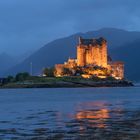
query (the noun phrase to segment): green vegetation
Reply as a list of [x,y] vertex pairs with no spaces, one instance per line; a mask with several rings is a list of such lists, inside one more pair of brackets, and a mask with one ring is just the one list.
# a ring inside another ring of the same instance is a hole
[[72,71],[70,69],[66,68],[65,67],[63,72],[65,72],[62,74],[67,75],[72,75]]
[[[128,84],[128,82],[124,80],[117,80],[111,77],[108,77],[104,79],[99,78],[95,76],[89,79],[85,79],[80,76],[70,76],[58,77],[54,77],[54,75],[52,75],[52,69],[45,69],[45,73],[46,72],[48,76],[42,77],[44,76],[32,76],[28,73],[24,72],[25,73],[18,73],[15,77],[11,76],[7,76],[9,77],[3,79],[3,81],[1,81],[1,88],[27,88],[50,87],[89,87],[106,86],[115,86],[119,84],[121,85],[125,84],[126,85],[132,85],[132,83]],[[49,76],[51,77],[48,77]]]
[[43,70],[43,74],[48,77],[54,77],[54,71],[55,71],[54,67],[50,67],[52,68],[46,68]]
[[12,76],[8,76],[7,78],[7,82],[9,82],[10,83],[15,81],[15,78]]
[[26,72],[24,73],[18,73],[15,78],[15,81],[24,81],[28,79],[29,79],[30,75],[30,74]]
[[5,78],[5,80],[4,84],[11,83],[19,83],[17,84],[23,83],[21,84],[26,83],[45,83],[56,82],[60,81],[69,82],[77,82],[81,81],[85,82],[90,81],[94,82],[105,81],[115,81],[117,80],[112,77],[108,77],[104,79],[99,78],[96,76],[92,76],[92,78],[88,79],[83,78],[80,76],[70,76],[58,77],[54,77],[53,73],[52,75],[52,70],[48,69],[45,69],[45,73],[49,75],[47,76],[32,76],[28,73],[26,72],[22,73],[18,73],[15,77],[11,76],[7,76],[9,77]]

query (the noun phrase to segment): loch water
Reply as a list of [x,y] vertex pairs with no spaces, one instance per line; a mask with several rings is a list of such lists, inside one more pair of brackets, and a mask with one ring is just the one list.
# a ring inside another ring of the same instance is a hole
[[29,140],[62,140],[101,140],[134,140],[140,140],[140,87],[139,86],[135,87],[125,87],[103,88],[55,88],[33,89],[1,89],[0,92],[0,139]]

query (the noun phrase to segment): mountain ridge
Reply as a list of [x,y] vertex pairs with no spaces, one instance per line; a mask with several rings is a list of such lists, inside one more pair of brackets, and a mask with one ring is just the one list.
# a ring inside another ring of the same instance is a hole
[[[15,74],[18,72],[23,72],[25,71],[30,72],[30,65],[31,61],[33,64],[33,71],[34,75],[39,75],[43,69],[43,68],[48,67],[54,66],[55,64],[62,63],[68,59],[70,57],[75,58],[76,56],[76,44],[77,46],[79,36],[81,36],[84,38],[97,38],[102,36],[102,37],[106,38],[108,43],[108,47],[109,53],[112,57],[117,58],[119,58],[115,56],[117,55],[119,56],[119,52],[116,52],[116,55],[112,51],[118,48],[122,48],[118,50],[121,52],[121,49],[125,47],[127,50],[126,44],[128,44],[140,39],[140,32],[134,31],[128,31],[120,29],[110,28],[104,28],[99,30],[93,31],[89,31],[85,33],[81,33],[81,32],[71,35],[67,37],[57,39],[45,45],[38,50],[27,58],[21,63],[13,67],[6,72],[5,75],[10,74]],[[118,59],[121,60],[121,57]],[[132,78],[132,80],[134,79],[136,78]]]

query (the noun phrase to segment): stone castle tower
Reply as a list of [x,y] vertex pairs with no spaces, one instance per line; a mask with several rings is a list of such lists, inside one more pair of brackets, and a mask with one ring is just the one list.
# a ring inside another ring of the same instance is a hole
[[80,36],[79,41],[79,43],[77,47],[77,65],[79,66],[92,65],[104,67],[106,68],[107,66],[107,42],[104,38],[94,39],[82,39]]

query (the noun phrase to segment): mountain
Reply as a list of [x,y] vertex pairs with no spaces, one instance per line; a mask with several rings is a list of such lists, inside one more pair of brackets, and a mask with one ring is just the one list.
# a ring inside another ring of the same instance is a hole
[[[64,38],[58,39],[47,44],[43,47],[24,60],[24,61],[8,70],[5,74],[15,74],[18,72],[26,72],[24,71],[30,72],[30,65],[32,62],[33,66],[33,72],[36,76],[36,74],[40,74],[43,68],[53,66],[58,63],[62,63],[68,59],[70,57],[76,57],[76,46],[78,42],[78,37],[81,36],[85,38],[94,38],[101,37],[101,36],[107,39],[108,43],[109,54],[112,54],[113,58],[120,60],[128,61],[127,62],[128,68],[130,67],[129,62],[131,58],[128,59],[129,55],[125,56],[128,58],[123,59],[123,53],[121,57],[121,51],[126,51],[132,46],[129,46],[127,47],[128,44],[135,43],[136,40],[140,39],[140,32],[131,31],[127,31],[119,29],[109,28],[104,28],[96,31],[92,31],[84,33],[78,33]],[[129,68],[127,72],[129,73],[128,77],[128,79],[131,74],[131,70],[130,72]],[[133,80],[134,79],[132,73],[131,79]],[[138,58],[134,61],[138,62]],[[138,49],[138,45],[135,49],[137,50]],[[140,76],[139,74],[139,78],[140,80]],[[133,55],[135,55],[134,52]],[[115,54],[114,52],[115,49]]]
[[140,61],[139,63],[140,59],[140,39],[138,40],[136,40],[130,43],[124,44],[124,45],[117,48],[112,51],[112,55],[115,60],[120,60],[124,61],[125,65],[125,74],[128,79],[131,79],[136,81],[140,81]]
[[6,53],[1,53],[0,56],[0,76],[3,76],[1,74],[8,69],[12,67],[16,64],[16,62],[15,58]]
[[16,60],[17,64],[22,62],[28,57],[36,51],[37,50],[34,49],[30,50],[26,51],[28,52],[21,53],[17,55],[14,56]]

